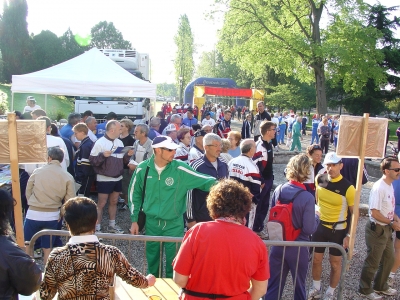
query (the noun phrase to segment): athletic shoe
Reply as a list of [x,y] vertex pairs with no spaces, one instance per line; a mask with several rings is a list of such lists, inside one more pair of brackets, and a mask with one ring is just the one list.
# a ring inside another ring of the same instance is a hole
[[383,291],[375,291],[376,293],[381,294],[387,295],[389,296],[393,296],[397,294],[397,290],[394,289],[389,287],[387,290]]
[[365,295],[364,294],[365,298],[372,300],[379,300],[383,299],[383,297],[379,295],[374,292],[367,295]]
[[254,232],[263,240],[268,240],[269,238],[269,237],[268,233],[264,232],[265,231],[261,231],[259,232]]
[[124,203],[119,206],[119,210],[127,210],[128,209],[128,205]]
[[308,295],[308,300],[315,299],[320,299],[321,297],[321,290],[316,289],[314,286],[310,288]]
[[42,258],[43,256],[43,254],[42,249],[37,249],[35,250],[34,251],[34,256],[35,260],[37,258]]
[[394,282],[394,277],[389,277],[387,281],[388,286],[391,287],[393,286]]
[[333,294],[329,293],[326,292],[324,296],[323,300],[334,300],[335,299]]
[[116,226],[108,226],[108,232],[110,233],[123,234],[124,232],[119,226],[115,225]]
[[123,198],[119,197],[118,199],[118,203],[125,203],[125,200]]

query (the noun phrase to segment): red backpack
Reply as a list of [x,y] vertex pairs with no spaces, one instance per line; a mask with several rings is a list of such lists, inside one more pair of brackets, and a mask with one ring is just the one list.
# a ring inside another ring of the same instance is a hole
[[300,234],[302,229],[296,229],[293,224],[292,216],[293,202],[296,197],[302,192],[307,191],[302,189],[297,192],[290,200],[282,199],[281,196],[282,185],[279,186],[278,198],[275,206],[270,210],[269,219],[266,226],[267,226],[269,238],[270,240],[287,241],[295,241]]

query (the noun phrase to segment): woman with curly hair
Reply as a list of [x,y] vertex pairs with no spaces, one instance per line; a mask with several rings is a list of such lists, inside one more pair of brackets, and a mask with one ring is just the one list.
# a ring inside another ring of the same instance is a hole
[[12,230],[10,225],[10,221],[14,206],[14,200],[10,194],[4,190],[0,190],[0,275],[0,299],[18,299],[18,294],[29,296],[38,289],[41,281],[41,271],[39,267],[32,258],[21,249],[14,241],[12,235]]
[[[276,188],[272,197],[271,210],[279,200],[285,203],[293,198],[292,215],[292,223],[296,229],[302,229],[295,241],[310,241],[310,235],[315,232],[319,223],[319,215],[315,211],[315,204],[313,195],[307,191],[303,183],[310,176],[310,160],[306,154],[300,154],[290,158],[286,171],[286,177],[289,181],[288,183],[281,185]],[[293,279],[295,288],[294,300],[306,300],[305,280],[307,276],[309,251],[307,247],[289,247],[273,246],[271,249],[269,265],[271,270],[282,270],[282,272],[272,272],[268,287],[268,292],[265,299],[277,300],[282,298],[282,294],[288,273],[290,270]]]
[[214,298],[247,299],[258,299],[265,294],[269,277],[268,256],[266,246],[258,236],[250,229],[245,226],[245,217],[251,207],[252,195],[242,184],[230,179],[225,179],[212,187],[207,198],[207,207],[214,221],[198,223],[186,233],[179,251],[173,263],[174,271],[174,280],[178,286],[182,288],[183,293],[180,299]]

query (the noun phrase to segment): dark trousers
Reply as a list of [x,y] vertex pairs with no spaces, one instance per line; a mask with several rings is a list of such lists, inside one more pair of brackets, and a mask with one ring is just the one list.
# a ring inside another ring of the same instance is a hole
[[267,179],[269,180],[265,180],[265,184],[263,189],[261,191],[260,200],[258,204],[256,209],[256,213],[253,227],[253,231],[258,232],[262,231],[264,228],[264,221],[266,217],[268,212],[270,199],[270,195],[273,183],[273,179]]
[[320,145],[322,149],[322,152],[326,154],[327,152],[328,154],[329,146],[329,138],[321,138],[320,141]]
[[90,194],[92,185],[96,178],[96,175],[92,175],[87,177],[82,181],[82,184],[78,192],[78,194],[84,195],[86,197],[90,198]]
[[265,299],[272,300],[277,300],[281,299],[287,276],[289,271],[291,272],[292,281],[296,278],[295,290],[294,295],[294,300],[306,300],[306,291],[305,284],[308,268],[308,261],[309,253],[307,247],[286,247],[285,252],[283,247],[272,246],[271,253],[270,252],[269,263],[270,270],[274,270],[271,274],[268,284],[268,290]]
[[254,135],[254,140],[256,143],[261,135]]

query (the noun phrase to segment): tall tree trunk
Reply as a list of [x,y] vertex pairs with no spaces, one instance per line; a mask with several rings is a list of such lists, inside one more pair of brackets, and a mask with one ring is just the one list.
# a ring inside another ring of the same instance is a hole
[[318,115],[319,114],[325,114],[327,113],[327,109],[326,88],[326,83],[324,69],[323,64],[319,65],[317,65],[313,66],[315,77],[316,100],[316,106]]

